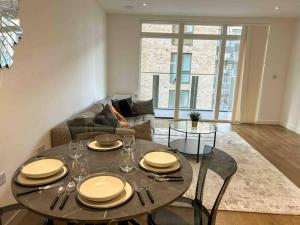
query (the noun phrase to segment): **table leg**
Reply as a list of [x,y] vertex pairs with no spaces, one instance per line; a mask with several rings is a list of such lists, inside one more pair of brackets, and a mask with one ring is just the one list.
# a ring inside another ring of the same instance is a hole
[[170,135],[171,129],[169,125],[168,138],[168,147],[170,147]]
[[51,219],[47,218],[44,224],[42,225],[54,225],[54,221]]
[[215,147],[216,143],[216,131],[214,134],[214,140],[213,147]]
[[130,223],[133,225],[140,225],[136,220],[132,219],[130,219],[129,222]]
[[199,134],[198,138],[198,142],[197,155],[197,164],[199,162],[199,158],[200,148],[200,144],[201,134]]
[[187,142],[187,133],[188,135],[187,131],[185,135],[185,139]]

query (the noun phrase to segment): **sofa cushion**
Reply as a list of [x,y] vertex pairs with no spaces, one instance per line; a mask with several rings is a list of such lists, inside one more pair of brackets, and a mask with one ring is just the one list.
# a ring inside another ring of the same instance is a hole
[[145,101],[138,101],[134,103],[133,104],[133,111],[137,114],[139,115],[144,114],[153,114],[154,116],[153,100],[152,98],[151,100]]
[[111,110],[109,105],[107,104],[104,108],[95,118],[95,123],[99,124],[104,125],[110,126],[116,128],[116,127],[120,127],[118,120]]
[[117,118],[119,123],[121,127],[125,128],[128,127],[128,123],[125,117],[122,116],[114,107],[114,106],[108,104],[108,105],[110,108],[110,109],[116,117]]
[[152,134],[150,121],[149,120],[140,124],[137,124],[134,126],[130,128],[135,130],[135,137],[136,139],[140,139],[152,141]]
[[92,105],[87,111],[92,112],[95,114],[96,117],[96,114],[100,113],[103,109],[105,104],[100,103],[96,103]]
[[115,109],[121,114],[125,117],[135,116],[134,115],[132,112],[132,110],[133,104],[131,96],[130,98],[123,99],[119,100],[113,100],[112,98],[111,102]]

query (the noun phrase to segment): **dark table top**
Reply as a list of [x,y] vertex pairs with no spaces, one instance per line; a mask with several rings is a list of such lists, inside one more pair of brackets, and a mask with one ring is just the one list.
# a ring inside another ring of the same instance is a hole
[[[136,194],[127,202],[120,206],[106,210],[92,209],[84,206],[75,199],[76,191],[72,192],[68,201],[63,210],[60,210],[57,205],[53,211],[49,209],[50,205],[54,198],[58,187],[53,188],[16,197],[16,193],[32,189],[29,187],[24,187],[19,185],[12,181],[12,191],[17,201],[30,210],[46,217],[70,222],[99,223],[105,223],[113,221],[121,221],[133,218],[142,215],[147,214],[174,201],[183,194],[191,184],[193,175],[192,169],[187,159],[179,153],[177,153],[182,163],[182,169],[175,173],[184,177],[184,182],[157,182],[147,177],[147,173],[139,169],[131,173],[127,174],[121,172],[118,166],[118,154],[120,150],[105,152],[101,152],[86,150],[86,156],[88,160],[90,174],[98,172],[114,172],[122,175],[130,182],[135,181],[141,187],[141,179],[147,180],[152,194],[155,201],[154,205],[151,203],[144,190],[141,191],[146,204],[142,206]],[[66,155],[65,160],[70,170],[72,161],[68,156],[68,145],[62,145],[44,152],[43,155],[45,156]],[[136,140],[136,149],[142,153],[159,148],[167,149],[167,147],[153,142],[142,140]],[[65,186],[71,179],[70,172],[63,180]]]

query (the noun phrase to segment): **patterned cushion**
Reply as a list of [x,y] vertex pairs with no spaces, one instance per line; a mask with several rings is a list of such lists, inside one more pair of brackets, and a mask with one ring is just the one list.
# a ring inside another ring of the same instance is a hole
[[136,139],[140,139],[152,141],[152,138],[151,125],[149,120],[141,124],[136,125],[130,128],[135,130],[135,137]]
[[124,128],[128,127],[128,123],[126,119],[127,118],[125,118],[118,112],[117,111],[112,105],[109,105],[110,109],[116,117],[118,120],[121,126],[122,127]]

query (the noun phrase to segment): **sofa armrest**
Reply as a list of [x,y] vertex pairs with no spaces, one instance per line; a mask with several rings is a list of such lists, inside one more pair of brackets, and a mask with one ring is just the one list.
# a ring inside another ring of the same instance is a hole
[[66,144],[70,142],[72,138],[71,139],[71,135],[67,122],[64,122],[51,129],[50,133],[51,137],[51,146],[54,147],[60,145]]

